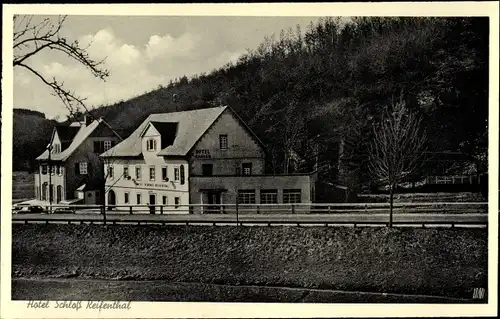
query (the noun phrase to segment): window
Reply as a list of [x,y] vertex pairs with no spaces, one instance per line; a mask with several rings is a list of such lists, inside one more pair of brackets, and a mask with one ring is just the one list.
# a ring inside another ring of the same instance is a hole
[[53,147],[52,153],[59,153],[61,152],[61,148],[60,144],[54,144]]
[[56,203],[57,203],[61,202],[62,198],[62,187],[61,185],[57,185],[56,190]]
[[156,150],[156,140],[154,139],[150,139],[148,140],[147,141],[147,151],[152,151]]
[[168,205],[168,201],[167,196],[162,196],[162,204],[164,205]]
[[136,180],[141,180],[141,168],[140,166],[136,166],[135,171],[136,176]]
[[108,141],[94,141],[93,143],[94,149],[94,153],[98,153],[99,154],[104,152],[110,149],[116,144],[115,141],[111,141],[107,140]]
[[278,194],[277,190],[261,190],[261,204],[277,204],[278,202]]
[[180,197],[175,197],[175,208],[178,208],[180,205]]
[[62,167],[58,165],[56,168],[56,174],[58,175],[62,175]]
[[113,179],[113,172],[114,174],[113,168],[114,167],[110,166],[108,168],[108,177],[111,179]]
[[168,180],[167,167],[162,167],[162,179],[163,181],[167,181]]
[[185,174],[184,165],[181,165],[180,168],[180,184],[183,185],[184,185],[185,181]]
[[141,195],[139,192],[136,196],[136,200],[138,205],[142,204],[141,203]]
[[255,196],[255,190],[238,190],[238,203],[243,204],[254,204],[256,203]]
[[149,172],[149,176],[151,181],[154,181],[155,179],[155,168],[153,165],[151,168],[150,166]]
[[42,174],[45,175],[47,174],[47,168],[48,168],[47,164],[42,164],[41,166]]
[[174,179],[175,181],[179,181],[180,177],[179,167],[175,167],[174,170]]
[[237,176],[241,175],[241,168],[240,167],[236,167],[236,169],[235,173]]
[[76,164],[80,165],[79,166],[79,174],[82,175],[86,175],[88,173],[87,170],[88,167],[87,162],[81,162]]
[[242,165],[243,171],[243,175],[251,175],[252,173],[252,163],[243,163]]
[[202,176],[212,176],[213,172],[213,164],[202,164]]
[[51,175],[54,175],[55,174],[56,166],[57,165],[51,165],[50,167],[50,171]]
[[96,195],[96,198],[99,199],[100,199],[100,191],[98,190],[95,191]]
[[124,203],[127,204],[129,203],[129,194],[130,193],[126,192],[124,194]]
[[102,150],[100,141],[94,141],[93,144],[93,152],[98,154],[102,153]]
[[219,134],[220,149],[222,150],[226,150],[228,147],[228,139],[227,134],[221,134],[220,136]]
[[128,178],[129,174],[129,170],[128,166],[124,166],[124,169],[123,174],[124,178]]
[[110,149],[112,144],[111,145],[111,141],[104,141],[103,146],[103,150],[106,151]]
[[301,190],[299,189],[284,189],[283,192],[283,203],[287,204],[290,203],[301,203]]

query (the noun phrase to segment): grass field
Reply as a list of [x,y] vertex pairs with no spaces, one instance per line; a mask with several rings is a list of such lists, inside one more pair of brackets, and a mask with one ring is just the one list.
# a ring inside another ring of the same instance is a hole
[[35,189],[34,174],[26,172],[20,171],[14,171],[12,177],[13,177],[12,194],[12,200],[19,199],[30,199],[35,197]]
[[211,284],[250,285],[316,288],[340,290],[435,295],[470,298],[475,287],[487,287],[487,230],[477,229],[434,229],[342,228],[310,227],[186,227],[136,226],[42,225],[13,225],[12,267],[14,278],[60,277],[123,280],[162,280],[168,282],[190,282]]

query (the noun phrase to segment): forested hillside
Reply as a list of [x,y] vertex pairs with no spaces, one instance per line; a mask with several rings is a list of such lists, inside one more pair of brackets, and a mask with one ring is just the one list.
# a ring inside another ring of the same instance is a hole
[[[225,66],[211,73],[178,79],[130,100],[95,109],[92,114],[104,117],[114,128],[125,136],[130,133],[151,113],[191,109],[220,104],[230,105],[249,125],[268,147],[268,171],[276,173],[303,171],[311,171],[316,163],[316,151],[321,172],[325,178],[333,181],[338,176],[339,162],[337,156],[340,152],[344,183],[355,184],[367,179],[367,143],[371,140],[373,125],[392,100],[402,97],[408,107],[424,117],[423,125],[427,131],[429,151],[458,151],[485,160],[487,145],[488,88],[488,18],[356,18],[346,24],[334,19],[325,19],[303,31],[299,29],[278,31],[278,35],[264,39],[260,46],[250,51],[235,64]],[[30,128],[26,134],[41,136],[41,132]],[[339,150],[339,140],[345,141],[343,147]]]
[[44,114],[36,111],[21,109],[13,109],[13,170],[31,170],[33,166],[35,158],[43,152],[49,141],[52,130],[56,123],[56,121],[46,119]]

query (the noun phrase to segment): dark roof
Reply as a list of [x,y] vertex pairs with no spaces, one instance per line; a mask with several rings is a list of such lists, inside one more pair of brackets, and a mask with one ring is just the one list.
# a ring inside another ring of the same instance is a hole
[[[150,114],[140,126],[127,138],[109,150],[99,156],[104,157],[116,157],[139,156],[142,154],[142,147],[141,136],[151,123],[166,123],[171,126],[166,128],[165,134],[169,135],[173,131],[172,124],[177,123],[176,133],[174,137],[173,142],[168,145],[156,154],[162,156],[186,156],[198,141],[222,114],[226,110],[232,113],[245,129],[264,150],[264,145],[255,134],[237,114],[229,106],[224,106],[185,111],[168,113]],[[154,124],[154,126],[158,131],[160,127]]]
[[166,148],[166,147],[174,144],[174,142],[178,129],[178,122],[163,122],[151,121],[151,123],[156,129],[160,135],[161,137],[161,147],[162,149]]
[[[70,129],[64,128],[62,131],[65,139],[69,138],[73,133],[72,129],[76,129],[76,132],[73,136],[71,140],[67,140],[62,143],[62,148],[60,153],[52,153],[51,156],[52,160],[66,160],[85,140],[102,122],[102,119],[98,119],[86,126],[71,126]],[[48,159],[49,150],[45,150],[41,155],[37,157],[37,160],[44,160]],[[59,139],[63,139],[60,135]],[[59,131],[56,132],[59,134]]]
[[141,135],[147,128],[150,122],[165,123],[178,123],[178,129],[175,139],[172,144],[161,150],[157,155],[164,156],[185,156],[195,144],[227,107],[215,107],[209,108],[186,111],[168,113],[150,114],[146,120],[128,137],[111,149],[100,155],[102,157],[111,157],[138,156],[142,154],[142,148]]

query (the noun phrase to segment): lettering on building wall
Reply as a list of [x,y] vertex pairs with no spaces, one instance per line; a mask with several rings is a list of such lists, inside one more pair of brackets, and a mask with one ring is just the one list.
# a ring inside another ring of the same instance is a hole
[[149,183],[138,183],[136,184],[137,186],[152,187],[169,188],[168,184]]
[[199,150],[195,150],[195,152],[194,156],[197,158],[211,158],[211,155],[209,150],[207,149],[201,149]]

